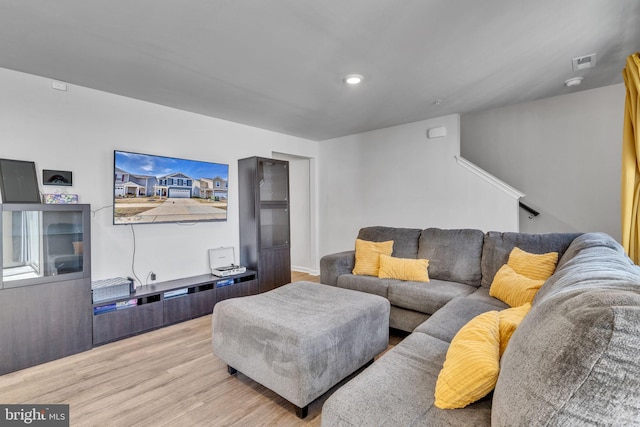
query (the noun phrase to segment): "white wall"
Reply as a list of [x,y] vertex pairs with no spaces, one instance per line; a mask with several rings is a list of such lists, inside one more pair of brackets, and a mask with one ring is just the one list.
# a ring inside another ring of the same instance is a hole
[[[322,164],[319,169],[319,213],[321,234],[320,255],[352,249],[360,227],[378,225],[423,228],[431,227],[450,228],[478,228],[484,230],[518,231],[517,200],[457,165],[454,156],[459,154],[459,115],[452,115],[325,141],[319,147]],[[425,137],[427,129],[444,125],[447,129],[447,137],[429,140]]]
[[[328,253],[352,248],[359,228],[374,225],[424,228],[429,227],[455,228],[464,227],[508,231],[518,231],[518,217],[514,199],[457,165],[453,157],[460,153],[460,117],[453,115],[325,141],[319,143],[76,86],[69,85],[67,92],[52,90],[51,80],[0,68],[0,157],[35,161],[38,169],[73,170],[74,186],[59,189],[80,195],[80,203],[90,203],[93,211],[92,230],[93,279],[131,275],[133,240],[130,226],[112,226],[113,149],[225,163],[230,164],[229,221],[222,223],[201,223],[194,225],[159,224],[134,226],[136,241],[135,271],[144,283],[149,271],[154,271],[160,281],[207,273],[206,249],[220,246],[238,246],[237,160],[242,157],[283,155],[300,162],[301,168],[293,167],[292,198],[297,194],[309,216],[298,221],[299,228],[310,233],[292,231],[292,255],[295,267],[317,273],[319,257]],[[448,132],[446,138],[427,140],[426,129],[444,125]],[[51,191],[57,188],[47,186],[40,190]]]
[[[191,226],[171,224],[136,225],[134,229],[136,237],[135,271],[144,283],[148,272],[154,271],[160,281],[208,273],[207,248],[239,245],[237,167],[237,159],[256,155],[270,157],[273,151],[311,158],[316,158],[318,143],[311,141],[195,114],[72,85],[64,92],[51,89],[51,80],[0,68],[0,157],[14,159],[35,161],[40,175],[41,169],[68,170],[73,172],[73,187],[59,187],[70,193],[79,193],[80,203],[89,203],[95,212],[92,222],[92,275],[94,280],[131,274],[133,247],[132,231],[130,226],[112,226],[113,154],[114,149],[224,163],[229,164],[229,220],[223,223],[200,223]],[[59,188],[46,186],[40,189],[49,192]]]
[[620,84],[461,116],[461,150],[463,156],[526,194],[523,201],[542,213],[533,219],[521,211],[520,231],[534,233],[560,231],[603,231],[620,240],[620,193],[622,128],[626,87]]

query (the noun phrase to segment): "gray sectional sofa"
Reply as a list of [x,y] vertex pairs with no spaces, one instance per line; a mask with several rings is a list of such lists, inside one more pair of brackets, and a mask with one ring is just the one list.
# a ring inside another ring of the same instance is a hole
[[[371,226],[361,230],[358,237],[364,240],[379,241],[394,240],[394,256],[429,259],[429,284],[351,275],[354,262],[354,251],[325,256],[321,261],[321,283],[387,296],[392,305],[390,326],[412,332],[405,339],[332,395],[323,405],[322,426],[417,425],[450,426],[488,425],[507,426],[559,425],[640,425],[640,268],[633,264],[616,241],[603,233],[561,234],[484,233],[478,230],[407,229]],[[458,330],[476,315],[492,310],[502,310],[508,305],[488,295],[495,272],[507,261],[514,246],[533,253],[559,252],[559,260],[555,273],[545,282],[532,303],[532,308],[513,335],[500,362],[500,372],[494,392],[465,408],[445,410],[433,406],[435,385],[450,343]]]

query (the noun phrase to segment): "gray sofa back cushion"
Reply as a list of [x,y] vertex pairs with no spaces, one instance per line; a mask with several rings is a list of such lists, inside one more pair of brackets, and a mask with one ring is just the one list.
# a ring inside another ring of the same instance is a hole
[[533,304],[538,304],[547,299],[560,293],[580,290],[601,289],[611,289],[637,291],[640,287],[640,267],[636,266],[626,255],[621,245],[608,235],[603,233],[587,233],[575,238],[559,262],[555,273],[545,283],[535,297]]
[[499,426],[530,425],[637,425],[640,412],[640,371],[637,366],[640,350],[640,291],[632,292],[623,290],[597,289],[588,291],[578,290],[557,294],[534,306],[513,335],[501,360],[501,371],[493,394],[492,425]]
[[468,284],[476,287],[480,286],[482,276],[481,263],[484,235],[482,231],[470,229],[449,229],[429,228],[422,231],[419,241],[418,258],[429,260],[429,278]]
[[363,240],[375,242],[382,242],[392,240],[394,241],[392,256],[400,258],[409,258],[416,259],[418,252],[418,242],[422,229],[401,228],[378,226],[361,228],[357,238]]
[[532,234],[509,232],[500,232],[490,231],[484,235],[484,241],[481,264],[482,272],[481,286],[490,287],[494,277],[499,268],[506,264],[510,253],[514,247],[518,247],[524,251],[532,253],[541,254],[551,252],[558,252],[559,260],[571,243],[581,233],[562,233]]
[[581,251],[597,247],[602,248],[609,248],[614,252],[621,256],[621,257],[610,258],[618,261],[622,261],[630,265],[634,264],[626,255],[623,247],[608,234],[600,232],[591,232],[582,234],[576,237],[559,260],[557,267],[558,270],[566,263],[576,256]]

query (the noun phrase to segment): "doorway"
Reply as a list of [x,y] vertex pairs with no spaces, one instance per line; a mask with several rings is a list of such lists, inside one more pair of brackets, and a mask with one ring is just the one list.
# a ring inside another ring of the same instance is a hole
[[319,275],[319,261],[317,257],[317,237],[315,159],[309,157],[297,156],[284,153],[272,152],[273,159],[285,160],[289,162],[290,203],[291,265],[292,270],[315,275]]

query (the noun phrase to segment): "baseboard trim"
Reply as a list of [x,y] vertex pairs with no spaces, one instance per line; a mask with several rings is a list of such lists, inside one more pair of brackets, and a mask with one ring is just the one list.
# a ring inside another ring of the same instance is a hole
[[291,270],[294,271],[308,274],[314,276],[319,276],[320,274],[319,270],[315,270],[307,267],[293,266],[291,266]]

